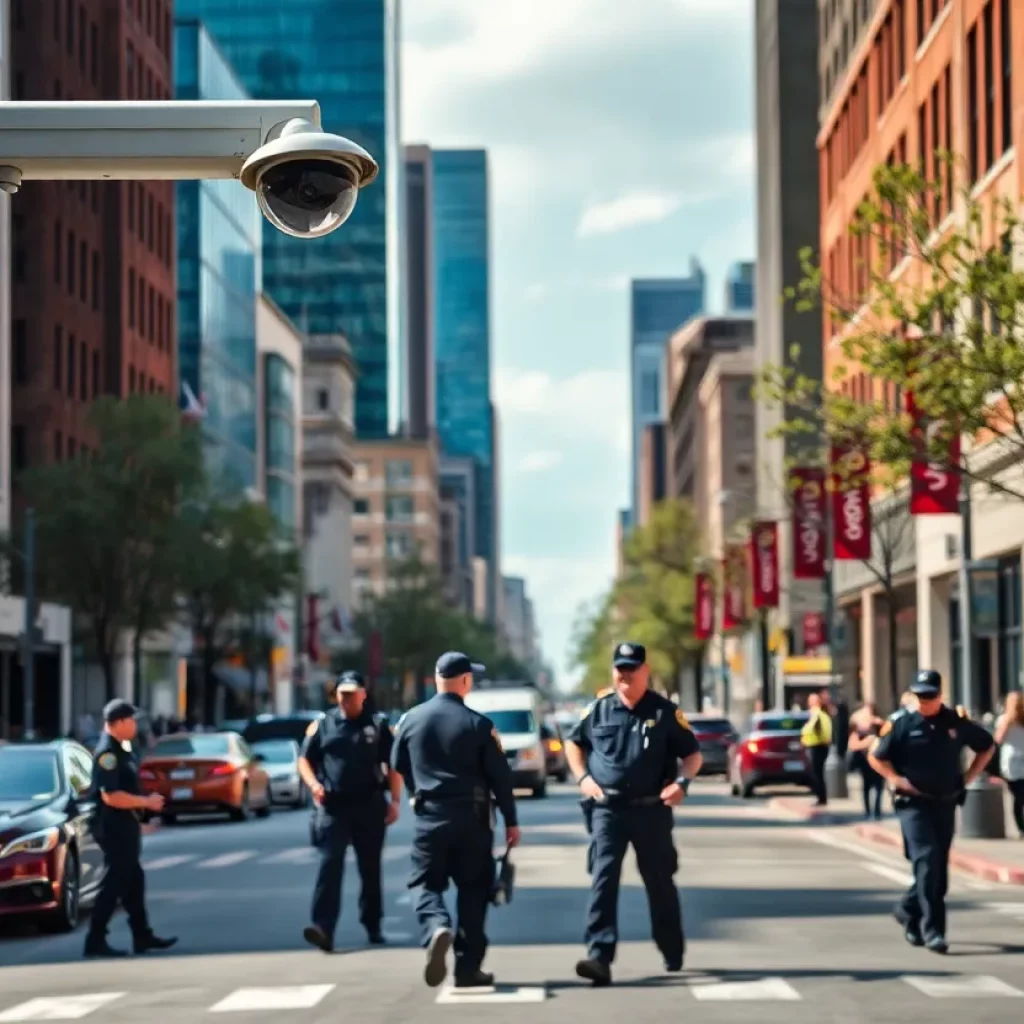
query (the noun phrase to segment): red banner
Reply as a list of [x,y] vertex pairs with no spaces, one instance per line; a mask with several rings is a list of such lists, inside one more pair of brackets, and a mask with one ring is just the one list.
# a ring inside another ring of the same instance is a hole
[[742,626],[746,618],[746,570],[747,560],[744,545],[729,545],[726,550],[726,555],[723,559],[723,614],[722,629],[726,631]]
[[825,577],[825,502],[824,471],[819,468],[806,467],[793,469],[790,475],[790,489],[793,496],[793,564],[794,578],[800,580],[819,580]]
[[824,645],[826,641],[825,634],[825,616],[819,612],[808,612],[803,615],[802,622],[802,630],[803,648],[805,652]]
[[833,555],[836,560],[865,561],[871,559],[871,516],[869,474],[871,462],[862,451],[846,449],[833,445],[831,452],[833,528]]
[[912,420],[912,439],[922,458],[913,460],[911,467],[911,486],[910,509],[912,515],[954,514],[959,511],[959,496],[961,444],[959,435],[949,438],[948,456],[940,462],[933,462],[930,458],[942,429],[941,422],[928,420],[915,405],[913,395],[908,393],[906,397],[906,409]]
[[695,578],[695,609],[694,613],[695,635],[698,640],[709,640],[714,632],[714,616],[715,600],[714,581],[708,573],[698,573]]
[[754,609],[769,608],[777,608],[779,603],[778,536],[776,522],[754,522],[750,540],[750,547],[753,605]]

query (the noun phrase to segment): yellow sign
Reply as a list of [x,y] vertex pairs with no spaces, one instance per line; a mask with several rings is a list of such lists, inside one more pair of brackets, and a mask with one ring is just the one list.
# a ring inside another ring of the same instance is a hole
[[826,674],[832,672],[832,662],[830,657],[786,657],[783,662],[783,673],[792,675],[809,674]]
[[769,639],[769,650],[773,653],[777,653],[785,649],[787,645],[787,639],[786,630],[777,627],[771,631]]

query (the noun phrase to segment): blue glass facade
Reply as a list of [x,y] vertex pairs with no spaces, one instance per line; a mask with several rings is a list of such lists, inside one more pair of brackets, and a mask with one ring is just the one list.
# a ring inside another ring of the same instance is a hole
[[476,468],[475,495],[475,555],[487,559],[492,569],[488,607],[494,608],[496,585],[495,518],[496,508],[494,435],[490,395],[490,246],[487,155],[484,150],[438,150],[433,153],[433,214],[435,285],[436,418],[441,447],[446,454],[472,457]]
[[726,283],[726,313],[754,313],[755,289],[755,264],[751,262],[741,262],[733,265],[729,270]]
[[356,403],[356,433],[365,440],[387,436],[389,420],[389,349],[396,351],[399,343],[399,254],[397,248],[398,198],[402,167],[398,145],[397,92],[397,19],[394,0],[175,0],[177,16],[201,19],[252,97],[272,99],[314,99],[319,101],[324,128],[348,137],[369,151],[382,167],[379,179],[362,193],[351,219],[339,230],[319,240],[296,239],[270,229],[263,232],[263,286],[272,299],[301,330],[312,335],[344,331],[352,345],[359,372]]
[[296,527],[296,503],[297,469],[295,425],[298,419],[298,397],[296,376],[292,367],[278,354],[267,354],[264,364],[265,395],[264,399],[266,459],[265,486],[267,505],[286,529],[291,533]]
[[[207,460],[212,473],[229,489],[239,491],[256,486],[257,462],[256,353],[256,297],[259,291],[261,218],[250,193],[236,181],[180,182],[177,193],[179,366],[181,379],[197,395],[205,395],[207,414],[204,424]],[[174,29],[175,87],[179,99],[245,99],[247,94],[201,24],[193,22],[179,22]]]

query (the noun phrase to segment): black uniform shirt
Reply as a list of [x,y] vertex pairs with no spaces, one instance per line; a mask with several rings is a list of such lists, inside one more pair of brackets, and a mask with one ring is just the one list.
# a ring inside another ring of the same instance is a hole
[[104,732],[93,754],[93,773],[91,797],[97,802],[97,813],[104,824],[114,828],[138,829],[139,823],[136,811],[111,807],[102,801],[101,793],[122,792],[137,796],[142,794],[137,757],[126,749],[109,733]]
[[943,705],[936,715],[927,718],[919,711],[908,711],[896,718],[892,718],[883,725],[879,739],[870,752],[879,760],[888,762],[898,774],[904,777],[921,793],[929,797],[948,798],[956,796],[963,788],[962,750],[966,747],[977,753],[985,752],[994,745],[993,737],[977,723],[961,718],[951,709]]
[[465,705],[461,697],[450,693],[440,693],[409,711],[399,722],[392,757],[392,765],[402,776],[409,791],[428,800],[473,802],[492,792],[507,828],[517,826],[516,806],[513,794],[511,770],[495,730],[489,719]]
[[393,740],[390,730],[380,717],[372,715],[365,710],[356,718],[346,719],[337,707],[312,725],[304,741],[301,754],[309,763],[314,773],[325,789],[325,803],[327,807],[359,802],[378,797],[383,791],[384,769],[390,759]]
[[587,770],[601,789],[636,798],[655,796],[676,777],[678,760],[699,751],[699,745],[683,712],[671,701],[649,689],[633,709],[629,708],[613,693],[598,699],[585,712],[568,739],[586,752]]

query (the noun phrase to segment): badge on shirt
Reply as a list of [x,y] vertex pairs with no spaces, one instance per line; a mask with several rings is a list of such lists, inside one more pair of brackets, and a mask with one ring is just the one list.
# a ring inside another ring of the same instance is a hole
[[117,766],[117,758],[112,752],[104,752],[98,759],[98,763],[99,767],[105,770],[111,770]]
[[685,729],[690,730],[690,725],[684,713],[681,709],[677,708],[675,712],[675,717],[678,724]]
[[655,719],[647,719],[644,724],[645,728],[650,729],[654,728],[657,723]]

